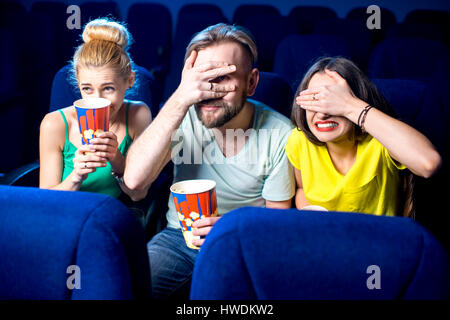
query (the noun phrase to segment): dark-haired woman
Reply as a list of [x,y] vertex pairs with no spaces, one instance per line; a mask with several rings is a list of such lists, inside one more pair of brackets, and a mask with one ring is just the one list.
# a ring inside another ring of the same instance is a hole
[[295,202],[298,209],[311,205],[322,206],[328,210],[369,213],[379,215],[398,215],[401,210],[400,195],[400,170],[407,168],[414,174],[424,177],[430,177],[441,165],[441,157],[429,140],[418,131],[404,123],[388,115],[388,104],[375,87],[354,63],[344,58],[323,58],[317,62],[308,70],[297,91],[292,113],[292,121],[296,127],[292,132],[285,149],[289,160],[295,168],[297,187]]

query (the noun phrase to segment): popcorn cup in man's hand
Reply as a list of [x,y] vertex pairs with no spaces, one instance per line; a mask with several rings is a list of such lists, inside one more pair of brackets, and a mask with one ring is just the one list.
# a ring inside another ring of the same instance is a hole
[[178,214],[179,220],[186,243],[189,248],[195,249],[199,249],[199,247],[193,245],[192,240],[196,237],[192,235],[192,225],[196,220],[218,215],[217,207],[216,190],[215,192],[216,183],[211,180],[185,180],[173,184],[170,189],[172,194],[175,207]]

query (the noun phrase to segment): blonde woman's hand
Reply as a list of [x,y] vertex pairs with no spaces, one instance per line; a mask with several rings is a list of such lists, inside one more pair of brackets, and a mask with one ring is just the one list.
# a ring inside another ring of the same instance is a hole
[[113,161],[117,157],[120,152],[118,149],[118,140],[116,135],[110,131],[100,133],[96,138],[91,140],[91,147],[95,152],[97,156],[104,158],[108,161]]
[[95,172],[97,167],[105,167],[107,163],[105,158],[99,156],[94,153],[95,149],[88,145],[83,145],[78,149],[76,150],[75,155],[73,160],[74,166],[72,181],[76,183],[80,183],[86,179],[89,173]]

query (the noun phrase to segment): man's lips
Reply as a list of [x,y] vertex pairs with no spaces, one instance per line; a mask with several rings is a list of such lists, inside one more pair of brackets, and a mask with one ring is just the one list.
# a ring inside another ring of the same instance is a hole
[[318,121],[314,123],[316,130],[318,130],[320,132],[328,132],[334,130],[339,127],[339,123],[332,121]]
[[215,111],[219,109],[220,107],[221,106],[213,105],[209,105],[205,104],[207,105],[202,105],[200,106],[202,110],[209,111]]

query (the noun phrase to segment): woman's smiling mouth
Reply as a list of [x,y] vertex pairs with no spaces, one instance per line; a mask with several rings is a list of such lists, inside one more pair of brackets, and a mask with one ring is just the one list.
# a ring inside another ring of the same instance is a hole
[[326,132],[334,130],[339,127],[339,123],[332,121],[316,121],[314,125],[319,132]]

